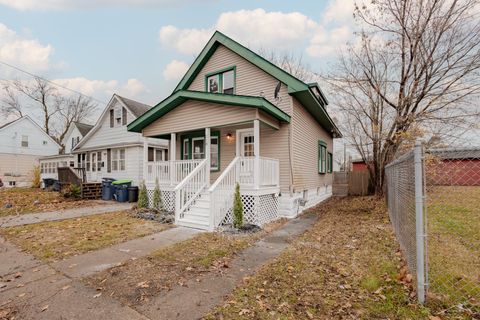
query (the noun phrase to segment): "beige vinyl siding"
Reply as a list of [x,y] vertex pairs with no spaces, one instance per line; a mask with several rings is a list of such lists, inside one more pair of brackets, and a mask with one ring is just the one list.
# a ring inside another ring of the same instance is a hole
[[300,191],[332,184],[332,173],[318,174],[318,141],[323,140],[327,145],[327,151],[332,153],[333,147],[333,139],[315,120],[305,108],[295,99],[293,99],[292,134],[292,143],[293,165],[294,181],[293,185],[296,191]]
[[256,109],[244,107],[228,106],[197,101],[189,100],[184,103],[151,124],[143,130],[143,136],[151,136],[167,134],[178,132],[182,132],[209,127],[221,126],[231,124],[240,123],[253,120],[257,117]]
[[191,84],[188,89],[196,91],[205,91],[205,75],[226,68],[236,66],[235,91],[235,95],[263,96],[282,110],[288,114],[291,114],[292,106],[292,98],[288,93],[288,89],[286,85],[282,83],[277,102],[274,98],[274,94],[275,88],[278,84],[278,80],[235,53],[224,46],[220,45],[213,54]]
[[33,155],[12,154],[4,153],[0,153],[0,177],[3,182],[5,187],[9,187],[9,181],[16,181],[16,187],[30,187],[32,180],[32,172],[33,168],[39,164],[38,160],[39,156]]
[[281,192],[288,192],[291,181],[291,172],[289,152],[289,145],[288,141],[289,133],[289,124],[281,123],[279,131],[266,126],[261,126],[260,135],[260,156],[277,159],[279,160],[280,170],[280,186]]

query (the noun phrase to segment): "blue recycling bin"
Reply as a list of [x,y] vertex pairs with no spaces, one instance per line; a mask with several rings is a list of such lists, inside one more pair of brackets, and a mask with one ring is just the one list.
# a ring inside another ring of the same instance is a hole
[[114,181],[116,180],[112,178],[103,178],[102,181],[102,200],[112,200],[113,196],[112,188],[111,188],[113,180]]
[[131,180],[117,180],[112,182],[112,185],[115,186],[115,199],[119,202],[127,202],[128,200],[128,189],[131,185]]

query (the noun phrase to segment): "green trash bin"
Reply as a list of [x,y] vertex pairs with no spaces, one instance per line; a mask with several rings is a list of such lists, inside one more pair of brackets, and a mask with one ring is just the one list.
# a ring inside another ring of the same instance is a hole
[[112,182],[112,185],[114,185],[116,190],[114,196],[115,200],[119,202],[127,202],[128,200],[128,189],[131,185],[132,181],[127,179],[122,179],[124,180],[117,180]]

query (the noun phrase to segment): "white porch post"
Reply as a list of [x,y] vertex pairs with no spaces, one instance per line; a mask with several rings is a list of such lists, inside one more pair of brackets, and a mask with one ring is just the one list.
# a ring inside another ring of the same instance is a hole
[[148,169],[148,138],[144,136],[143,139],[144,144],[143,145],[143,180],[146,184],[147,183]]
[[210,167],[211,163],[210,159],[211,155],[211,132],[210,128],[205,128],[205,158],[207,162],[206,174],[206,178],[207,186],[210,186]]
[[255,189],[259,189],[260,185],[260,124],[258,119],[254,121],[254,157],[255,155],[254,164],[254,185]]
[[175,161],[176,159],[176,135],[175,133],[171,133],[170,146],[170,160],[171,158],[170,165],[170,184],[173,185],[176,179]]

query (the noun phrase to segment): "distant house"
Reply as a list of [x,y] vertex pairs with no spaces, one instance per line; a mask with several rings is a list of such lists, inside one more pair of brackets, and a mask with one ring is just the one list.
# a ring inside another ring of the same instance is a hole
[[133,121],[150,109],[148,105],[114,94],[94,126],[73,148],[76,166],[84,168],[86,175],[86,182],[101,182],[103,178],[126,179],[131,179],[134,185],[139,185],[143,178],[144,148],[149,161],[163,161],[168,160],[167,140],[159,139],[149,139],[145,142],[141,134],[127,131],[127,124]]
[[427,185],[446,186],[480,186],[480,148],[445,148],[443,149],[437,149],[429,150],[427,154],[429,155],[426,160],[427,180]]
[[39,159],[41,171],[41,178],[43,179],[47,178],[58,179],[58,167],[75,167],[75,156],[71,152],[72,150],[80,141],[93,127],[93,125],[77,122],[73,122],[70,126],[63,139],[62,144],[64,147],[63,153],[45,157]]
[[164,138],[170,141],[170,161],[159,161],[151,162],[144,156],[144,168],[147,187],[151,190],[156,179],[160,182],[165,206],[175,212],[175,224],[210,230],[232,221],[232,201],[235,184],[239,182],[243,201],[246,221],[260,225],[282,216],[293,217],[306,208],[314,205],[331,196],[333,157],[333,138],[342,136],[326,109],[328,102],[318,84],[303,82],[225,35],[217,31],[208,42],[170,96],[166,98],[127,126],[129,131],[140,133],[146,138]]
[[0,177],[6,187],[26,187],[31,185],[33,167],[39,164],[39,158],[44,156],[57,155],[61,147],[55,140],[51,137],[37,124],[28,116],[24,116],[16,120],[6,124],[0,127]]

